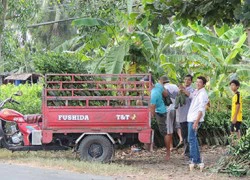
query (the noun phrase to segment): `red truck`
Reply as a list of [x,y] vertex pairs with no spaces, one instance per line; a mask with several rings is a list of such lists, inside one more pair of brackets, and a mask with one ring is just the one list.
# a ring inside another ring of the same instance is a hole
[[[72,148],[80,154],[80,159],[107,162],[114,156],[114,144],[122,144],[136,140],[148,144],[152,149],[153,137],[153,131],[151,128],[151,118],[148,103],[149,103],[151,86],[151,78],[150,74],[137,74],[133,75],[123,74],[116,75],[100,74],[49,74],[45,76],[45,86],[43,91],[42,104],[42,114],[28,115],[24,115],[11,109],[2,109],[0,112],[0,136],[3,146],[8,149],[14,151],[39,150],[59,150]],[[14,103],[18,103],[11,97],[0,103],[0,109],[7,102]],[[149,81],[142,81],[144,76],[149,76]],[[138,105],[137,101],[143,101],[144,104]]]

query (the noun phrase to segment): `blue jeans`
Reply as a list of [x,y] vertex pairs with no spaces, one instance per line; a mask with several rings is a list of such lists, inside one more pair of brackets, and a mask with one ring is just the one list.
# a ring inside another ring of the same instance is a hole
[[[198,164],[202,162],[201,161],[199,147],[197,136],[197,133],[198,129],[196,130],[193,129],[193,124],[195,123],[191,122],[188,122],[188,139],[189,145],[190,157],[190,161],[194,163],[194,164]],[[200,125],[200,123],[198,127],[199,129]]]

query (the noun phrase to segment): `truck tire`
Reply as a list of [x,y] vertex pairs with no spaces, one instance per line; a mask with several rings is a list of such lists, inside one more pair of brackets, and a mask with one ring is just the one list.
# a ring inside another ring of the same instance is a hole
[[110,161],[113,155],[114,149],[113,145],[109,140],[107,137],[99,135],[90,135],[86,137],[81,141],[78,151],[80,154],[80,158],[81,160],[90,161],[102,162],[106,162]]

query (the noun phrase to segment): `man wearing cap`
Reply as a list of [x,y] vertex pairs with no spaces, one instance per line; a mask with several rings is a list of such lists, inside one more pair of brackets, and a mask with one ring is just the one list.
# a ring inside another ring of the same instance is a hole
[[[147,91],[145,91],[139,94],[142,98],[142,99],[136,101],[136,105],[139,106],[147,106],[149,105],[148,100],[144,100],[143,97],[144,95],[149,96],[149,92]],[[149,82],[151,78],[151,84],[152,88],[154,85],[154,80],[152,74],[152,73],[150,70],[149,72],[151,75],[151,77],[148,75],[144,76],[140,81],[142,81]],[[143,88],[148,89],[150,85],[150,83],[145,83],[145,87]]]
[[151,97],[150,101],[151,105],[150,107],[151,109],[151,113],[152,117],[155,117],[157,122],[158,127],[161,134],[164,138],[164,143],[166,147],[167,152],[166,153],[166,160],[169,160],[170,158],[170,144],[172,136],[168,135],[166,123],[167,114],[167,110],[163,100],[163,96],[167,96],[167,92],[164,88],[164,84],[165,84],[167,79],[166,76],[162,76],[159,81],[152,90],[151,93]]

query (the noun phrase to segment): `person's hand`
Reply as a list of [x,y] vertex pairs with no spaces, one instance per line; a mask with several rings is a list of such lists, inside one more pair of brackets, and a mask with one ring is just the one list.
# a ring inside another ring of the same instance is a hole
[[235,119],[233,119],[232,124],[236,124],[237,120]]
[[182,93],[185,89],[185,88],[181,83],[179,86],[179,89]]
[[151,112],[151,118],[154,118],[155,116],[155,112]]
[[198,128],[198,122],[196,120],[193,125],[193,128],[196,132]]

